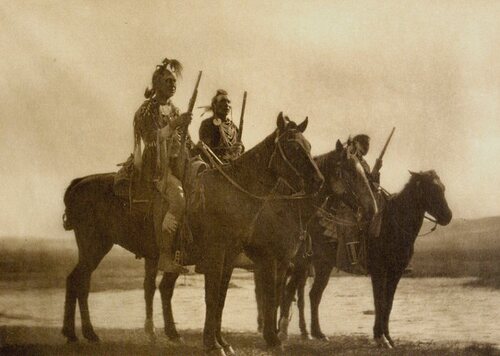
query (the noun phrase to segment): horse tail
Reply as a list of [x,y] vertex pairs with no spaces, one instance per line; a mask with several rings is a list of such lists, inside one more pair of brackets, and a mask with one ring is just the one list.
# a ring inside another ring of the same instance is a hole
[[76,185],[82,181],[86,177],[80,177],[82,178],[77,178],[71,181],[70,185],[68,187],[65,192],[63,200],[65,205],[65,211],[62,217],[63,222],[63,226],[65,230],[69,231],[74,229],[74,213],[72,210],[72,194]]

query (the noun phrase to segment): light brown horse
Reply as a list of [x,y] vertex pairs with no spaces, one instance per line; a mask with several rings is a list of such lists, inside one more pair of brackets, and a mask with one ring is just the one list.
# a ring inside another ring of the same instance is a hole
[[[283,182],[294,191],[310,194],[320,189],[324,179],[310,156],[310,145],[302,134],[307,125],[307,119],[299,126],[280,113],[277,120],[277,129],[262,142],[244,154],[230,166],[223,168],[223,172],[214,170],[205,172],[199,179],[204,189],[204,210],[191,211],[188,218],[198,246],[197,251],[187,263],[195,262],[201,256],[200,268],[205,272],[205,288],[207,312],[204,331],[204,344],[207,351],[223,354],[225,350],[232,352],[232,348],[221,335],[221,320],[228,284],[232,273],[234,257],[241,251],[244,242],[251,236],[256,217],[264,201],[270,197],[288,199],[298,197],[284,196],[280,188]],[[64,323],[62,331],[69,341],[76,341],[74,320],[77,300],[80,305],[83,336],[92,342],[99,340],[91,324],[88,306],[88,298],[91,274],[114,244],[119,244],[137,255],[146,257],[145,295],[148,313],[153,308],[149,302],[154,294],[155,287],[154,280],[158,255],[150,217],[134,210],[130,213],[128,204],[113,194],[113,174],[100,174],[77,179],[70,184],[64,197],[67,217],[65,228],[74,230],[79,252],[79,262],[67,278]],[[163,303],[168,298],[165,280],[177,276],[165,274],[160,286]],[[171,316],[171,308],[164,308],[164,316]]]

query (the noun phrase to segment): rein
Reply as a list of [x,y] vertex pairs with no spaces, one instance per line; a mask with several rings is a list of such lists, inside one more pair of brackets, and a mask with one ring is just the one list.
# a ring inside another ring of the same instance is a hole
[[[279,195],[273,194],[280,182],[283,182],[287,186],[293,190],[292,185],[285,179],[279,176],[274,186],[267,195],[263,196],[257,195],[252,193],[235,181],[229,174],[224,171],[220,165],[214,164],[215,167],[220,174],[230,183],[236,188],[251,198],[262,201],[277,200],[298,200],[307,199],[313,197],[315,193],[310,194],[300,193],[294,193],[290,195]],[[284,136],[284,133],[275,139],[275,147],[269,161],[268,167],[270,167],[271,163],[275,156],[277,151],[279,151],[280,155],[283,160],[300,179],[302,176],[289,160],[286,156],[282,147],[280,138]]]
[[[434,223],[434,225],[428,232],[421,234],[417,234],[416,237],[420,237],[428,235],[432,233],[437,229],[438,223],[436,220],[430,217],[424,215],[424,218]],[[397,226],[397,228],[407,235],[411,236],[414,234],[401,227],[401,226],[397,221],[393,215],[392,219],[393,223]]]

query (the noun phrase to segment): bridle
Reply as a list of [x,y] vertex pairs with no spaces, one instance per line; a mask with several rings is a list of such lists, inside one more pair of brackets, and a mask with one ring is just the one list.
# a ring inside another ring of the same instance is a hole
[[[304,181],[304,176],[292,163],[288,158],[283,148],[282,141],[286,138],[287,130],[281,134],[277,133],[275,140],[274,149],[270,157],[267,167],[270,169],[279,153],[280,158],[299,180]],[[303,147],[298,140],[294,139],[288,139],[287,142],[296,142],[301,148],[301,154],[307,155]],[[281,177],[278,179],[283,182],[290,188],[294,191],[295,190],[286,178]],[[314,164],[310,161],[311,165]]]
[[[288,180],[282,177],[278,177],[275,184],[267,194],[263,196],[254,194],[243,187],[231,177],[228,173],[224,171],[220,165],[215,164],[214,166],[223,177],[236,188],[248,196],[254,199],[266,202],[272,200],[295,200],[308,199],[314,196],[316,193],[307,194],[303,192],[295,192],[291,194],[276,194],[276,191],[281,183],[283,183],[293,191],[295,190]],[[280,158],[285,162],[287,166],[298,178],[303,179],[303,176],[287,157],[282,146],[282,140],[286,133],[286,131],[280,135],[277,135],[274,141],[274,149],[269,159],[268,168],[271,168],[273,162],[279,154]],[[291,139],[290,141],[299,141]]]

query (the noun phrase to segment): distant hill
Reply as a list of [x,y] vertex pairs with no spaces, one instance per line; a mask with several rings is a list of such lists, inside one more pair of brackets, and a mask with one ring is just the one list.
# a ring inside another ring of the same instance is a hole
[[[441,249],[466,250],[485,250],[493,248],[500,248],[500,216],[475,219],[455,219],[447,226],[438,226],[437,230],[431,234],[417,238],[416,249],[421,251],[424,250]],[[420,233],[427,233],[434,224],[429,222],[425,222]]]

